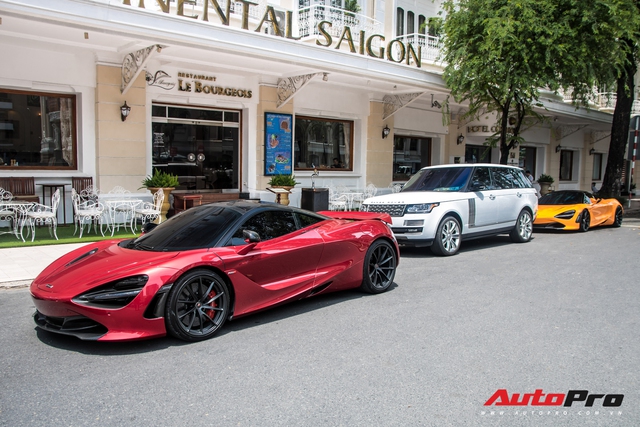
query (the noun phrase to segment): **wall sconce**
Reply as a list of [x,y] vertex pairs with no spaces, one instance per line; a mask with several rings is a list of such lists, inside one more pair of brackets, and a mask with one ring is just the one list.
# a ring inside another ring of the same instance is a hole
[[125,101],[123,105],[120,107],[121,115],[121,120],[124,122],[128,116],[131,110],[131,106],[130,108]]
[[559,145],[557,145],[555,149],[555,152],[558,153],[561,151],[562,147]]
[[462,144],[464,141],[465,137],[461,134],[457,137],[456,141],[458,145]]
[[437,101],[438,100],[434,101],[434,94],[432,94],[431,97],[431,107],[442,108],[442,105]]
[[383,139],[387,138],[390,133],[390,129],[386,124],[385,126],[382,130],[382,137]]
[[596,152],[594,148],[591,148],[589,152],[589,155],[592,155]]

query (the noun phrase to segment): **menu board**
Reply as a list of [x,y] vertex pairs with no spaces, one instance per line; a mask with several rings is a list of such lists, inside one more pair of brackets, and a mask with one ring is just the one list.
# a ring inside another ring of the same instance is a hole
[[287,175],[292,174],[292,114],[265,113],[265,175],[275,175],[282,174]]

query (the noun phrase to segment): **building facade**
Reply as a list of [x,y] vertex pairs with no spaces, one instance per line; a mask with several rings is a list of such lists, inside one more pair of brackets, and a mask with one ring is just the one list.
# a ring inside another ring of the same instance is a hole
[[[139,193],[142,179],[156,169],[178,174],[181,190],[207,192],[272,200],[267,183],[274,173],[293,173],[300,184],[290,200],[299,205],[299,188],[311,186],[311,175],[317,169],[316,185],[343,185],[350,188],[364,188],[369,182],[383,189],[428,165],[459,162],[498,161],[499,152],[483,144],[494,131],[495,119],[489,115],[476,122],[461,121],[465,106],[449,102],[447,112],[443,107],[448,97],[438,57],[438,1],[361,1],[360,11],[344,11],[342,1],[313,1],[109,0],[0,0],[0,47],[5,60],[0,63],[0,176],[34,176],[38,195],[42,185],[54,183],[70,186],[72,176],[91,177],[103,193],[118,185]],[[606,163],[611,121],[610,110],[596,108],[577,110],[557,95],[549,94],[543,98],[549,122],[534,124],[522,136],[528,141],[511,154],[510,161],[532,171],[536,177],[543,173],[556,177],[556,188],[591,188],[591,182],[601,181]]]

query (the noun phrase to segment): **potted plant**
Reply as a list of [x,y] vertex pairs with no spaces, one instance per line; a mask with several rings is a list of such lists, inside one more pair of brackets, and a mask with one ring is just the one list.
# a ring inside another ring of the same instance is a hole
[[158,189],[162,189],[164,196],[161,211],[161,216],[158,222],[166,221],[166,215],[170,207],[169,198],[170,192],[176,188],[179,184],[177,175],[167,173],[156,168],[153,174],[145,177],[142,182],[143,187],[139,188],[147,188],[153,195]]
[[281,192],[276,193],[276,199],[278,203],[285,205],[290,205],[289,196],[290,192],[296,184],[299,184],[299,182],[295,181],[295,176],[291,174],[290,175],[282,174],[279,174],[272,176],[268,182],[268,185],[272,188],[282,188],[288,191],[280,193]]
[[541,174],[537,181],[541,188],[540,191],[541,195],[544,195],[550,192],[550,187],[552,183],[553,185],[554,179],[552,176],[545,174]]

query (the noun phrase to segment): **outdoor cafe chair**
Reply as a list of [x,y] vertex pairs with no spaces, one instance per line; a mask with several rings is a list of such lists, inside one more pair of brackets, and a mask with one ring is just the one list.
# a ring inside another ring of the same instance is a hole
[[32,241],[34,241],[35,237],[36,226],[48,225],[50,235],[54,237],[58,240],[56,229],[57,229],[57,213],[60,200],[60,190],[57,188],[52,197],[52,202],[51,206],[38,203],[33,203],[32,207],[26,213],[26,220],[32,234]]
[[137,220],[140,219],[142,223],[142,227],[146,223],[157,219],[159,224],[161,221],[161,211],[162,205],[164,201],[164,193],[161,188],[154,193],[152,203],[147,202],[143,202],[142,205],[136,208],[135,209],[134,229],[137,229]]
[[87,231],[91,230],[91,225],[93,225],[94,233],[97,233],[97,225],[100,224],[100,232],[104,237],[103,226],[105,223],[105,211],[104,206],[102,203],[90,200],[82,201],[81,197],[73,187],[72,189],[72,198],[74,213],[74,236],[78,230],[80,230],[79,237],[82,238],[84,228],[86,224],[88,227]]

